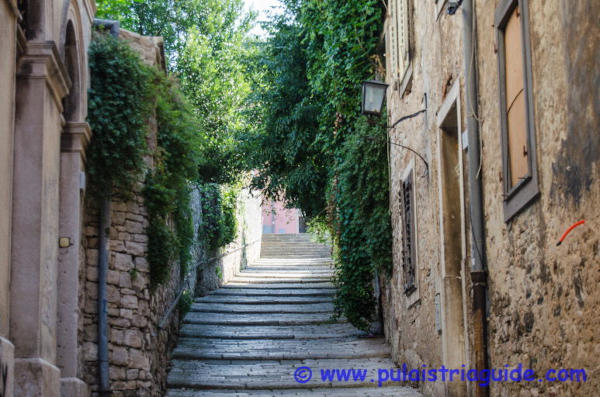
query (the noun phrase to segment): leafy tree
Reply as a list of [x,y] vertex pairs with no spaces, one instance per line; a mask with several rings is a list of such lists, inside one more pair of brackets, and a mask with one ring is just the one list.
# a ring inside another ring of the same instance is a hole
[[287,14],[271,21],[269,28],[270,35],[260,52],[260,62],[264,68],[263,83],[255,103],[262,109],[262,126],[250,140],[248,152],[253,152],[252,164],[261,171],[254,182],[273,197],[283,196],[290,205],[297,206],[314,222],[326,222],[336,245],[336,309],[359,328],[366,329],[372,321],[375,307],[372,282],[376,272],[391,269],[391,229],[389,212],[385,117],[376,123],[360,114],[360,84],[374,74],[380,64],[377,56],[383,9],[379,0],[354,1],[332,0],[286,0]]

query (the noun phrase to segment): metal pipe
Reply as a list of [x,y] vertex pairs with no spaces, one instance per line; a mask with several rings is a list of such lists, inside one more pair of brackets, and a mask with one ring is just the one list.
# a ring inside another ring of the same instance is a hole
[[111,220],[111,196],[107,195],[103,200],[101,205],[99,221],[98,260],[98,363],[99,385],[99,392],[101,397],[110,396],[108,348],[108,332],[107,311],[106,284],[108,269],[108,258],[109,252],[108,248]]
[[[473,288],[473,338],[476,370],[488,369],[487,338],[487,272],[485,247],[484,220],[484,213],[482,196],[480,139],[478,119],[478,85],[477,78],[476,27],[473,0],[464,0],[462,4],[463,24],[463,49],[468,133],[468,171],[469,188],[471,243],[471,277]],[[488,387],[481,387],[478,383],[475,387],[475,396],[480,397],[488,396],[489,391]]]

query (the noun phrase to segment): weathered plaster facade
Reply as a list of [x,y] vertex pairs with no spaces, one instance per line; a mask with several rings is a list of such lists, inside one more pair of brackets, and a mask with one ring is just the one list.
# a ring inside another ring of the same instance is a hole
[[[474,1],[476,27],[475,46],[481,146],[488,295],[487,348],[488,368],[522,367],[534,369],[538,378],[550,369],[585,368],[588,382],[493,382],[488,389],[491,396],[536,396],[589,395],[600,388],[597,378],[600,343],[596,328],[598,299],[600,242],[596,231],[600,222],[598,173],[600,142],[598,136],[600,107],[597,96],[600,53],[597,3],[587,2],[526,0],[531,52],[532,92],[539,194],[506,223],[504,209],[503,170],[499,105],[498,46],[493,18],[501,1]],[[461,7],[454,16],[445,13],[446,2],[408,0],[408,67],[399,73],[397,55],[403,53],[394,37],[402,30],[394,22],[394,10],[402,10],[403,5],[390,5],[385,27],[388,126],[404,116],[426,108],[425,112],[390,129],[391,206],[394,235],[394,272],[391,280],[382,280],[382,298],[386,336],[392,346],[395,360],[412,368],[422,367],[474,368],[475,356],[471,268],[472,256],[468,175],[467,116],[463,46],[463,23]],[[404,223],[402,203],[403,180],[413,169],[416,264],[416,289],[408,294],[404,292],[403,267],[403,245]],[[423,382],[418,386],[428,395],[471,395],[477,391],[473,383]],[[557,247],[556,243],[567,227],[582,218],[587,222]],[[394,143],[411,147],[425,158],[428,168],[419,157]]]

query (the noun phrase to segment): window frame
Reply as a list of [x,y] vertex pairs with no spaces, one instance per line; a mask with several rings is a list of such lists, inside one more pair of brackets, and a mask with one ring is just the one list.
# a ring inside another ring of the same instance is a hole
[[[501,0],[496,9],[494,22],[497,46],[499,93],[499,101],[502,155],[503,182],[503,197],[504,217],[505,223],[509,221],[535,199],[539,194],[535,129],[532,79],[532,64],[529,25],[528,0]],[[526,176],[515,185],[511,187],[511,181],[508,139],[508,118],[506,106],[506,61],[504,35],[504,30],[512,13],[517,7],[521,15],[521,31],[523,70],[523,86],[525,99],[527,158],[528,171]]]
[[[410,307],[420,299],[419,292],[418,239],[417,213],[416,202],[416,182],[414,162],[412,160],[403,173],[400,183],[399,195],[400,215],[401,247],[401,258],[400,256],[402,274],[401,283],[401,289],[403,293],[407,298],[407,307]],[[411,186],[411,216],[411,230],[412,234],[411,249],[411,258],[413,270],[413,276],[412,285],[407,287],[407,273],[404,260],[405,237],[406,213],[404,203],[404,184],[410,179]]]

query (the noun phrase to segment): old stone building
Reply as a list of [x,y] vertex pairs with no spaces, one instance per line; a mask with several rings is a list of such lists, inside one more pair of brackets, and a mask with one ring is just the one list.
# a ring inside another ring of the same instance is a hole
[[[4,0],[0,6],[1,47],[2,53],[0,83],[3,95],[0,105],[0,192],[0,230],[0,334],[2,346],[0,359],[3,370],[3,394],[25,396],[58,396],[62,390],[65,395],[82,395],[85,387],[77,372],[78,288],[77,284],[79,239],[81,221],[82,195],[81,191],[84,150],[91,134],[85,119],[87,111],[86,92],[88,87],[87,54],[95,8],[94,0],[48,1]],[[59,248],[59,236],[64,236],[63,248]]]
[[[598,321],[600,244],[598,235],[600,186],[598,182],[600,158],[598,85],[600,77],[599,12],[595,1],[493,0],[436,1],[390,0],[385,25],[387,98],[391,167],[391,206],[394,235],[394,272],[391,280],[382,280],[382,300],[386,335],[393,348],[395,360],[412,368],[515,368],[520,364],[535,371],[536,382],[491,382],[487,391],[472,382],[420,382],[423,392],[433,395],[553,396],[594,394],[600,387],[597,377],[600,343],[595,325]],[[586,369],[588,382],[544,380],[546,370]],[[557,247],[558,240],[569,225],[584,219],[586,224],[577,228]],[[397,124],[406,115],[415,115]]]

